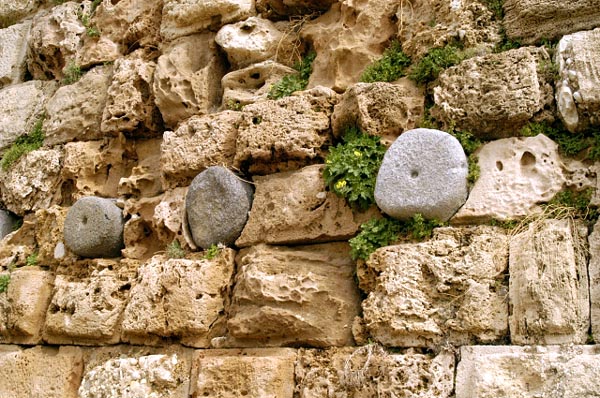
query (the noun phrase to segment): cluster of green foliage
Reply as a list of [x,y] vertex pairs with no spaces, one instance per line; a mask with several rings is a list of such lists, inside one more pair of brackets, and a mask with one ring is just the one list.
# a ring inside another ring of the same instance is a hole
[[82,71],[81,67],[73,62],[70,62],[64,70],[64,74],[62,82],[65,85],[69,85],[74,83],[78,81],[82,77],[84,72]]
[[166,254],[168,258],[175,259],[184,258],[186,254],[185,250],[180,245],[179,241],[175,240],[174,241],[170,243],[167,247]]
[[325,162],[325,166],[323,174],[326,183],[334,193],[344,198],[353,207],[362,210],[368,209],[374,202],[374,191],[377,174],[387,147],[380,143],[380,138],[363,133],[357,127],[350,127],[346,131],[341,143],[331,148]]
[[600,130],[590,130],[576,133],[572,133],[564,128],[561,122],[556,122],[552,124],[546,123],[541,123],[532,122],[521,129],[520,136],[535,136],[539,134],[543,134],[555,141],[559,146],[559,150],[563,155],[571,157],[581,156],[582,160],[587,160],[596,161],[600,160]]
[[352,260],[361,259],[366,260],[370,254],[379,248],[393,243],[398,240],[400,236],[405,236],[409,239],[416,240],[422,240],[431,237],[434,228],[445,225],[437,220],[426,220],[420,213],[416,213],[409,221],[401,221],[388,218],[376,219],[372,219],[361,225],[361,231],[357,236],[349,240]]
[[511,230],[519,226],[520,222],[520,221],[512,219],[504,220],[499,220],[493,219],[489,222],[491,226],[496,226]]
[[498,53],[506,51],[513,49],[520,48],[522,45],[519,40],[515,40],[509,39],[503,26],[500,31],[501,40],[495,46],[493,50],[494,53]]
[[574,210],[574,215],[587,221],[593,223],[599,218],[600,213],[596,207],[590,206],[590,202],[595,191],[592,187],[581,191],[564,190],[557,193],[547,205],[552,206],[568,207]]
[[495,19],[498,21],[500,21],[504,18],[504,14],[503,5],[504,0],[483,0],[484,3],[493,14]]
[[238,101],[231,99],[229,99],[226,103],[226,109],[230,110],[239,111],[243,110],[244,105]]
[[300,61],[295,64],[294,67],[298,72],[297,74],[288,75],[283,77],[280,81],[271,86],[268,95],[268,99],[279,99],[290,95],[294,92],[303,90],[307,87],[309,78],[312,72],[312,64],[316,56],[316,52],[310,52]]
[[10,274],[3,274],[5,275],[0,275],[0,293],[1,293],[5,292],[8,288],[10,282],[10,278],[11,278]]
[[211,260],[215,258],[220,252],[221,248],[219,245],[214,244],[209,247],[209,248],[205,250],[204,256],[202,258],[204,259]]
[[42,115],[35,124],[29,134],[18,137],[8,150],[4,154],[0,163],[0,165],[4,171],[8,170],[21,156],[34,150],[38,149],[42,146],[44,138],[44,133],[42,127],[45,116]]
[[30,254],[30,255],[26,257],[26,266],[36,266],[38,263],[38,253],[37,251]]
[[456,65],[466,58],[467,56],[460,46],[457,44],[449,44],[444,47],[434,48],[428,51],[427,54],[412,67],[409,74],[409,78],[420,84],[425,84],[436,79],[443,70],[452,66]]
[[405,70],[411,63],[411,59],[402,51],[402,47],[399,41],[394,40],[388,48],[384,52],[381,59],[366,67],[361,76],[360,80],[367,83],[378,82],[389,82],[394,81],[406,75]]

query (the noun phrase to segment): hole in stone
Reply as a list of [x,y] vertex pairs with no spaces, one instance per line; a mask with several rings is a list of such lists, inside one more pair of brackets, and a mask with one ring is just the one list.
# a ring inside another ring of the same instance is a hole
[[87,216],[83,216],[82,220],[82,224],[86,225],[88,221],[88,220]]
[[419,176],[419,172],[416,170],[412,170],[411,173],[411,177],[414,178],[418,177]]
[[497,170],[502,171],[503,169],[503,163],[501,161],[497,161],[496,164],[496,166]]
[[535,155],[528,151],[526,151],[522,154],[521,161],[520,160],[521,166],[532,166],[536,163],[536,159]]
[[261,78],[261,74],[257,72],[258,73],[254,73],[250,75],[251,78],[257,80]]

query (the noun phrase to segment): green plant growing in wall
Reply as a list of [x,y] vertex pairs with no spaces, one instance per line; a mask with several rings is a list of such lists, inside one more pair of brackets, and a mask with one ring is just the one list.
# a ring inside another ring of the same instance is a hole
[[179,241],[175,240],[174,241],[170,243],[167,247],[166,253],[167,257],[173,259],[177,259],[184,258],[186,254],[185,250],[180,245]]
[[0,275],[0,293],[3,293],[7,291],[8,287],[10,282],[11,276],[10,274],[3,274],[5,275]]
[[34,150],[38,149],[42,146],[44,138],[43,123],[45,117],[43,114],[34,125],[29,134],[18,137],[8,150],[4,154],[0,163],[0,165],[4,171],[8,170],[20,157]]
[[596,207],[590,205],[591,200],[595,191],[592,187],[581,191],[574,191],[567,189],[559,192],[548,202],[547,206],[558,208],[566,208],[571,209],[573,216],[583,219],[589,223],[592,224],[596,222],[600,213]]
[[369,83],[374,82],[390,82],[398,79],[406,75],[406,69],[411,63],[411,59],[402,50],[401,44],[395,39],[388,48],[384,52],[381,58],[365,68],[360,78],[361,82],[365,82]]
[[446,46],[432,49],[427,52],[427,54],[411,67],[409,74],[408,73],[409,78],[420,84],[425,84],[436,79],[442,71],[461,62],[463,60],[467,58],[467,54],[456,44],[447,44]]
[[75,62],[70,62],[64,70],[64,73],[62,83],[65,85],[69,85],[74,83],[78,81],[82,77],[84,72],[82,71],[81,67],[74,63]]
[[26,266],[34,266],[38,265],[38,253],[39,252],[35,251],[26,257]]
[[520,130],[520,136],[535,136],[539,134],[544,134],[559,145],[559,150],[562,155],[570,157],[581,156],[582,160],[587,160],[596,161],[600,160],[600,129],[590,129],[584,132],[572,133],[566,129],[559,121],[552,124],[546,123],[541,123],[531,122]]
[[204,254],[202,258],[207,260],[211,260],[218,256],[222,247],[224,246],[220,245],[213,244],[206,249]]
[[279,99],[290,95],[294,92],[306,89],[312,70],[312,64],[316,56],[316,52],[310,52],[300,61],[295,64],[294,67],[298,72],[297,74],[286,75],[279,81],[273,85],[271,87],[268,94],[268,99]]

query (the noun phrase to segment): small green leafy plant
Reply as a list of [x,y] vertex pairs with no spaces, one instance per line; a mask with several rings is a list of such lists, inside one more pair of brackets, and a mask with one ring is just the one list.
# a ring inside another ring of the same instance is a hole
[[62,82],[64,85],[68,85],[72,84],[76,82],[83,76],[83,72],[80,66],[71,61],[64,70],[64,74]]
[[205,250],[204,256],[202,258],[204,259],[211,260],[215,258],[220,253],[221,247],[218,245],[214,244],[209,247],[209,248]]
[[600,130],[592,130],[576,133],[572,133],[564,128],[560,121],[553,124],[543,123],[530,123],[521,129],[520,136],[535,136],[539,134],[543,134],[555,141],[559,146],[559,151],[564,155],[570,157],[581,155],[583,160],[600,161]]
[[406,75],[405,70],[411,63],[411,59],[402,50],[401,44],[395,39],[388,48],[384,52],[381,59],[366,67],[361,76],[360,80],[367,83],[376,82],[390,82],[398,79]]
[[10,278],[11,278],[10,274],[3,274],[5,275],[0,275],[0,293],[4,293],[8,288],[10,282]]
[[38,263],[38,252],[34,252],[32,253],[26,257],[26,266],[36,266]]
[[42,115],[35,124],[29,134],[18,137],[8,150],[4,154],[0,163],[1,168],[5,171],[9,169],[20,157],[34,150],[38,149],[42,146],[44,138],[44,133],[42,127],[45,116]]
[[300,61],[293,66],[299,73],[285,76],[271,87],[268,94],[268,99],[279,99],[290,95],[296,91],[301,91],[307,88],[309,78],[312,72],[312,64],[316,56],[316,52],[310,52]]
[[502,20],[504,16],[503,4],[503,0],[483,0],[484,3],[493,14],[495,19],[498,21]]
[[170,243],[167,247],[166,253],[169,258],[173,259],[177,259],[184,258],[186,254],[185,250],[180,245],[179,241],[175,240],[174,241]]
[[436,79],[443,70],[452,66],[456,65],[466,58],[467,56],[457,44],[449,44],[444,47],[430,49],[427,54],[412,67],[409,73],[409,78],[420,84],[425,84]]
[[594,193],[594,188],[588,188],[588,189],[581,191],[564,190],[556,194],[551,201],[548,202],[547,206],[562,207],[567,207],[573,209],[574,216],[581,218],[591,223],[595,222],[600,214],[597,208],[590,206],[590,202]]

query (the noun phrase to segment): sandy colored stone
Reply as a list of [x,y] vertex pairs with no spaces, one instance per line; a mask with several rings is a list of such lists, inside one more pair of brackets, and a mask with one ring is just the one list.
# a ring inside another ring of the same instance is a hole
[[343,199],[328,190],[322,177],[323,165],[312,165],[297,171],[273,174],[262,177],[258,176],[254,177],[255,194],[248,221],[236,243],[239,248],[261,243],[276,244],[286,244],[311,243],[346,240],[356,234],[361,224],[365,222],[376,214],[374,210],[363,213],[352,210]]
[[34,267],[26,267],[17,269],[10,273],[10,280],[7,291],[0,293],[0,339],[1,343],[26,344],[39,344],[41,340],[41,329],[43,325],[47,307],[50,301],[54,276],[50,272]]
[[68,208],[54,205],[48,208],[35,211],[35,219],[36,223],[35,234],[36,247],[38,255],[38,262],[46,266],[56,265],[60,263],[67,263],[74,262],[78,257],[65,246],[63,230],[64,230],[64,223]]
[[319,87],[298,94],[275,101],[269,100],[245,106],[242,112],[243,116],[239,127],[234,162],[234,166],[242,170],[246,170],[253,174],[268,174],[280,171],[288,171],[297,169],[307,165],[317,163],[324,158],[327,146],[331,144],[333,140],[330,127],[330,117],[338,97],[333,91],[323,87]]
[[500,228],[485,226],[460,228],[437,228],[431,240],[420,243],[407,243],[380,248],[370,256],[366,266],[375,273],[358,274],[361,279],[373,274],[374,281],[360,281],[362,286],[373,286],[362,306],[365,324],[373,339],[386,346],[413,347],[436,347],[446,342],[457,346],[474,342],[489,343],[502,341],[508,334],[508,312],[506,275],[508,263],[508,238]]
[[236,259],[238,269],[227,323],[229,335],[220,345],[232,347],[298,345],[322,347],[352,345],[353,341],[351,330],[353,320],[359,310],[359,294],[353,279],[354,264],[349,255],[349,246],[345,243],[328,243],[316,245],[288,247],[259,245],[241,250]]
[[475,183],[465,204],[450,221],[463,224],[488,221],[492,219],[503,220],[518,218],[542,211],[538,203],[549,202],[555,194],[562,190],[565,182],[564,170],[558,152],[558,145],[545,136],[541,134],[535,137],[508,138],[490,142],[482,146],[476,153],[480,170],[480,176]]
[[586,342],[590,321],[589,287],[587,269],[587,229],[582,222],[573,222],[568,219],[559,220],[549,219],[531,223],[527,230],[512,237],[510,244],[510,279],[509,294],[512,311],[509,319],[512,344],[582,344]]
[[40,4],[40,0],[7,0],[0,3],[0,26],[6,26],[13,25],[17,21],[23,17],[27,16],[33,12],[38,8]]
[[8,398],[29,398],[33,397],[54,398],[78,398],[77,390],[82,374],[83,367],[82,354],[82,349],[78,347],[58,347],[38,346],[28,349],[22,349],[17,346],[0,346],[0,396]]
[[194,115],[201,115],[209,112],[220,105],[221,99],[221,88],[220,81],[226,71],[225,61],[218,52],[218,48],[214,40],[214,33],[207,32],[184,37],[166,45],[157,61],[157,65],[154,75],[153,89],[156,103],[162,115],[165,125],[170,128],[175,128],[178,123]]
[[600,341],[600,235],[600,225],[597,221],[591,233],[588,238],[589,250],[589,269],[588,267],[590,292],[590,304],[591,330],[594,341]]
[[311,14],[314,12],[320,12],[327,11],[336,0],[256,0],[256,10],[262,15],[271,19],[286,19],[290,16],[294,16],[307,14]]
[[134,145],[135,156],[137,163],[131,170],[129,176],[120,178],[118,185],[118,194],[138,197],[153,197],[163,192],[163,188],[160,175],[161,168],[160,165],[160,150],[162,142],[161,138],[144,140],[135,140]]
[[164,187],[188,186],[197,174],[209,167],[218,165],[226,167],[232,166],[236,148],[236,141],[239,125],[242,119],[242,113],[233,111],[225,111],[203,116],[193,116],[186,120],[181,122],[176,130],[164,132],[161,147],[160,162]]
[[333,348],[326,350],[300,349],[296,366],[296,388],[299,398],[319,398],[327,396],[360,398],[385,397],[443,398],[452,396],[454,376],[454,355],[446,351],[436,354],[422,354],[409,350],[403,353],[391,353],[375,343],[360,347]]
[[165,192],[160,202],[156,206],[152,215],[153,225],[156,227],[159,238],[165,242],[170,242],[174,235],[181,235],[185,211],[185,198],[187,194],[187,187],[185,188],[176,188]]
[[22,82],[25,75],[26,67],[26,61],[27,39],[31,26],[31,21],[25,21],[22,23],[16,24],[4,29],[0,29],[0,87],[21,82]]
[[505,346],[470,346],[461,348],[460,354],[461,360],[457,365],[456,386],[456,398],[491,398],[500,397],[547,398],[561,397],[568,398],[578,398],[593,397],[598,395],[597,387],[600,382],[598,367],[598,346],[539,346],[527,347]]
[[259,348],[255,349],[201,350],[196,351],[192,371],[191,398],[212,397],[240,397],[245,396],[259,398],[292,398],[294,394],[294,365],[296,358],[296,350],[285,348]]

